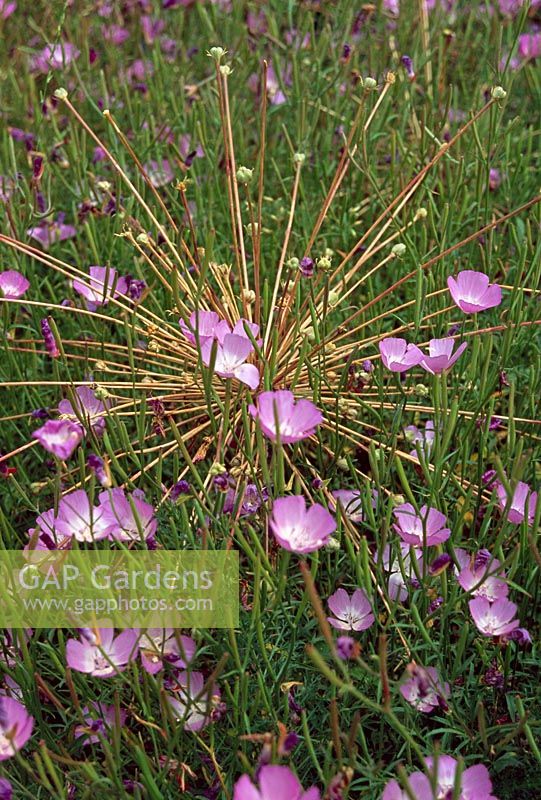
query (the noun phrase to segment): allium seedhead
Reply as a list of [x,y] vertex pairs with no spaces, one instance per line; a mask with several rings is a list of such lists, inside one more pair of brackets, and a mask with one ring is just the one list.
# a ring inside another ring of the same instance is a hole
[[362,79],[362,84],[364,88],[368,90],[372,90],[376,88],[377,86],[377,81],[373,78],[369,76]]
[[305,163],[306,159],[306,154],[301,152],[296,152],[293,156],[293,160],[295,164],[302,165]]
[[61,87],[60,87],[56,89],[54,93],[54,97],[60,100],[66,100],[68,97],[68,93],[66,89]]
[[401,257],[406,253],[407,249],[406,245],[402,243],[397,243],[392,247],[391,252],[394,256]]

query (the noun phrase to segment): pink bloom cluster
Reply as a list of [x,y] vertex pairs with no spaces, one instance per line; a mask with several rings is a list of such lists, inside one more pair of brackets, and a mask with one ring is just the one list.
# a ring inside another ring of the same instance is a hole
[[253,390],[258,388],[260,381],[259,371],[255,365],[246,363],[248,358],[254,351],[253,343],[246,332],[247,327],[256,341],[259,334],[259,327],[255,324],[243,319],[238,320],[232,330],[227,321],[219,318],[217,312],[205,311],[198,311],[191,314],[188,326],[181,318],[179,322],[182,332],[191,343],[199,347],[203,363],[207,366],[211,364],[213,351],[215,349],[214,372],[222,378],[234,378],[247,385]]
[[508,599],[508,586],[498,560],[492,557],[488,550],[481,550],[475,555],[470,555],[461,549],[457,549],[456,554],[459,564],[457,579],[461,587],[472,595],[469,605],[469,609],[476,627],[481,634],[488,637],[500,637],[504,639],[513,639],[522,644],[529,642],[530,637],[527,631],[519,627],[520,623],[516,617],[517,605]]
[[155,538],[157,524],[153,506],[145,501],[143,492],[136,490],[129,494],[119,487],[99,493],[99,505],[93,506],[84,490],[77,490],[63,497],[58,504],[57,513],[53,508],[39,515],[36,521],[36,527],[29,531],[30,541],[26,549],[46,549],[51,550],[69,547],[72,537],[81,542],[92,542],[107,538],[111,540],[137,542],[142,538],[147,542]]
[[513,524],[520,524],[526,520],[528,525],[532,525],[536,514],[538,502],[538,493],[532,490],[526,482],[519,481],[514,488],[511,495],[509,496],[503,484],[498,481],[495,485],[500,510],[502,514],[506,514],[507,521]]

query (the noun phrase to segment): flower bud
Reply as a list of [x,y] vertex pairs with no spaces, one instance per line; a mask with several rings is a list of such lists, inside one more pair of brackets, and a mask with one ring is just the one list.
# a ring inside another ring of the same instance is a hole
[[302,165],[305,161],[307,156],[303,153],[298,152],[294,154],[293,159],[294,163]]
[[60,100],[66,100],[68,96],[68,91],[64,88],[60,87],[56,89],[54,93],[54,97]]
[[503,100],[507,96],[507,92],[500,86],[496,86],[492,88],[491,93],[491,97],[496,100]]
[[251,181],[253,174],[253,169],[248,168],[244,166],[239,166],[236,173],[236,178],[239,183],[248,183]]
[[320,269],[324,272],[328,272],[331,268],[332,264],[330,256],[325,255],[317,259],[316,263],[319,269]]
[[391,252],[394,256],[401,257],[405,254],[407,249],[405,244],[401,243],[396,243],[392,248]]
[[216,462],[209,468],[209,476],[212,477],[222,475],[227,472],[225,466],[220,463]]
[[215,61],[220,62],[221,58],[225,55],[227,51],[224,48],[217,46],[211,47],[207,53],[207,55],[215,60]]
[[368,90],[372,90],[376,88],[377,84],[377,82],[374,78],[370,77],[366,77],[362,79],[362,84],[364,88]]

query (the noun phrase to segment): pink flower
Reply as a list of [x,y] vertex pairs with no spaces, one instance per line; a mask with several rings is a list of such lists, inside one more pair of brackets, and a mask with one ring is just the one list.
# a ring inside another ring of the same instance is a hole
[[0,273],[0,293],[3,297],[16,299],[22,297],[26,292],[30,285],[28,280],[20,273],[14,270],[7,270],[7,271]]
[[148,176],[152,185],[156,188],[164,186],[170,183],[174,180],[174,174],[172,166],[168,159],[163,159],[160,161],[151,161],[144,165],[144,169]]
[[271,529],[277,541],[284,549],[298,553],[308,553],[319,549],[325,545],[336,528],[335,518],[321,504],[314,504],[307,509],[305,500],[303,496],[289,496],[276,499],[273,504],[272,509]]
[[422,352],[415,344],[408,344],[405,339],[394,337],[389,337],[380,341],[379,346],[383,364],[390,370],[394,372],[403,372],[420,363],[423,358]]
[[[415,772],[408,776],[408,782],[416,800],[450,800],[454,795],[457,776],[458,761],[452,757],[445,755],[439,755],[437,759],[431,758],[424,759],[430,775],[419,772]],[[498,800],[492,794],[492,785],[488,771],[484,765],[475,765],[464,770],[460,777],[458,785],[458,800]],[[410,800],[411,795],[406,791],[401,789],[396,780],[391,780],[387,785],[382,796],[381,800]],[[435,785],[434,791],[431,784]]]
[[370,602],[363,589],[358,588],[353,593],[351,598],[343,588],[340,588],[328,598],[327,603],[331,611],[336,616],[327,618],[330,624],[335,628],[342,630],[362,631],[370,627],[374,623],[375,619]]
[[58,511],[55,517],[53,508],[39,516],[36,521],[38,528],[57,542],[73,537],[78,541],[85,542],[92,542],[108,537],[112,528],[111,521],[105,514],[104,506],[92,507],[85,490],[77,490],[61,498],[58,507]]
[[[431,420],[426,420],[424,432],[416,426],[412,425],[407,426],[404,430],[406,438],[411,443],[419,445],[419,449],[426,460],[428,460],[434,444],[435,436],[434,422]],[[417,459],[418,455],[417,449],[410,451],[410,455]]]
[[192,344],[197,345],[196,334],[201,347],[207,339],[213,340],[215,338],[222,342],[224,335],[231,332],[230,328],[226,320],[221,319],[217,313],[212,311],[201,311],[199,310],[192,313],[189,319],[189,325],[186,324],[183,319],[179,319],[179,324],[182,331],[185,336]]
[[497,559],[492,558],[490,553],[485,550],[480,551],[476,557],[467,553],[462,549],[458,548],[454,551],[461,567],[457,577],[458,582],[465,591],[470,592],[475,596],[483,597],[492,602],[508,595],[508,586],[504,579],[505,574],[499,571],[500,563]]
[[12,757],[24,746],[31,736],[34,722],[34,718],[29,714],[23,704],[12,698],[5,696],[0,696],[0,761],[6,760]]
[[83,429],[79,424],[75,424],[68,420],[48,420],[43,426],[32,433],[32,437],[38,440],[45,449],[62,460],[68,460],[83,438]]
[[173,629],[152,628],[147,630],[140,636],[139,645],[142,667],[150,674],[155,674],[162,670],[166,662],[178,668],[185,669],[195,656],[196,645],[193,639],[184,635],[177,635]]
[[418,515],[411,503],[405,503],[395,508],[393,513],[398,523],[393,526],[403,540],[407,543],[417,547],[437,545],[447,540],[450,535],[450,529],[445,527],[447,521],[445,515],[433,508],[422,506]]
[[90,674],[96,677],[104,678],[111,677],[125,670],[129,662],[137,656],[137,649],[138,631],[126,629],[115,638],[113,629],[82,629],[80,632],[81,640],[69,639],[66,644],[66,659],[69,667],[77,671]]
[[74,423],[78,423],[81,417],[87,425],[87,434],[91,428],[97,436],[102,436],[105,429],[105,418],[106,410],[109,404],[102,401],[97,398],[95,393],[90,387],[84,386],[80,386],[75,389],[75,408],[70,400],[65,399],[60,402],[58,406],[58,411],[62,416],[63,419],[68,419]]
[[[333,498],[342,505],[345,514],[348,519],[353,522],[363,522],[363,513],[361,496],[361,492],[358,490],[336,490],[332,492]],[[334,511],[337,504],[332,504],[333,509]]]
[[182,671],[177,677],[178,682],[175,688],[175,696],[167,696],[167,701],[173,712],[176,719],[182,723],[185,730],[193,732],[199,731],[211,722],[213,710],[219,699],[220,693],[217,687],[213,687],[214,694],[210,697],[205,689],[205,679],[201,672],[192,672]]
[[27,230],[27,235],[39,241],[43,248],[46,250],[53,244],[75,237],[77,233],[76,227],[64,223],[65,215],[62,211],[53,219],[43,220],[39,225],[33,226]]
[[450,369],[467,347],[467,342],[462,343],[453,355],[454,340],[451,338],[444,338],[442,339],[432,339],[429,343],[429,355],[422,358],[421,365],[426,371],[432,374],[439,374],[445,370]]
[[533,59],[541,57],[541,32],[535,32],[537,33],[524,34],[520,35],[518,41],[518,52],[521,57],[526,60]]
[[[0,0],[0,17],[5,20],[9,18],[15,11],[17,7],[17,3],[13,1],[7,0]],[[7,797],[3,798],[0,792],[0,800],[7,800]]]
[[287,766],[271,765],[267,764],[261,767],[258,773],[258,787],[254,784],[248,775],[244,775],[235,783],[233,800],[320,800],[320,792],[316,787],[312,787],[305,792],[296,775]]
[[82,746],[99,743],[101,737],[107,739],[109,734],[119,725],[124,726],[127,716],[127,712],[123,709],[119,709],[119,716],[117,721],[116,706],[91,701],[90,706],[84,707],[82,711],[86,724],[80,724],[75,727],[74,735],[75,739],[83,737]]
[[[260,380],[259,371],[255,365],[245,363],[254,349],[252,342],[245,336],[227,333],[223,339],[223,344],[216,344],[216,354],[214,366],[214,370],[221,378],[235,378],[239,381],[248,385],[250,389],[255,390],[259,386]],[[203,363],[208,367],[212,359],[213,340],[208,338],[201,347],[201,355]]]
[[477,313],[500,305],[502,298],[501,288],[496,284],[489,284],[489,279],[487,275],[481,272],[470,270],[458,272],[456,279],[449,275],[447,283],[452,298],[456,305],[465,313]]
[[66,68],[71,63],[79,57],[80,51],[72,44],[68,42],[53,44],[48,44],[35,56],[31,59],[31,70],[37,72],[46,73],[50,70],[58,70]]
[[436,669],[431,667],[426,668],[413,663],[408,666],[407,674],[411,677],[400,686],[400,692],[407,702],[417,710],[424,713],[430,713],[439,708],[445,710],[447,706],[446,701],[450,694],[450,688],[448,683],[442,684]]
[[89,266],[89,277],[84,283],[79,280],[73,280],[73,289],[87,300],[92,311],[98,306],[107,305],[111,298],[116,298],[121,294],[126,295],[128,288],[128,284],[126,278],[122,276],[117,278],[117,269],[98,266]]
[[[483,765],[474,765],[464,770],[460,779],[460,789],[459,800],[498,800],[491,795],[492,785],[487,768]],[[436,784],[436,797],[453,797],[458,763],[452,756],[440,755],[437,759],[430,757],[425,760],[429,771],[434,775]]]
[[296,400],[292,392],[284,390],[262,392],[256,399],[257,406],[249,405],[249,411],[252,417],[258,420],[264,434],[273,441],[277,439],[276,420],[278,424],[280,441],[284,444],[297,442],[314,434],[317,427],[323,420],[323,415],[312,401],[303,398]]
[[493,603],[483,597],[477,597],[469,601],[469,608],[475,624],[478,630],[485,636],[501,636],[509,633],[519,626],[519,619],[514,619],[518,606],[504,597],[500,598]]
[[104,524],[109,525],[109,535],[111,539],[121,541],[147,541],[154,538],[157,528],[157,522],[155,518],[153,506],[144,500],[144,493],[139,490],[135,490],[128,496],[122,488],[115,488],[99,494],[100,506],[103,511]]
[[529,525],[533,523],[537,509],[538,493],[533,491],[525,482],[519,481],[514,490],[511,498],[508,497],[505,487],[499,481],[496,485],[496,489],[499,507],[503,514],[507,508],[507,520],[511,523],[516,524],[520,524],[526,519]]
[[[408,776],[408,782],[416,800],[434,800],[434,795],[432,791],[428,777],[419,771]],[[393,779],[385,787],[381,800],[411,800],[411,796],[407,791],[402,789],[397,781]]]
[[388,543],[383,550],[381,561],[383,567],[389,574],[388,592],[391,599],[403,602],[408,598],[410,587],[418,588],[419,584],[417,579],[414,562],[417,568],[417,572],[422,575],[423,567],[423,560],[422,553],[413,549],[408,545],[400,541],[400,549],[404,575],[402,572],[399,559],[397,558],[391,562],[391,547]]

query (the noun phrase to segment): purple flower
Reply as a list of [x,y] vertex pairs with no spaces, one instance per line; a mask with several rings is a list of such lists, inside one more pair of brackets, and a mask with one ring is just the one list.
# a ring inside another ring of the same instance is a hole
[[336,651],[339,658],[344,661],[352,660],[360,654],[360,646],[358,642],[350,636],[345,635],[337,637],[336,642]]
[[6,298],[12,298],[16,299],[22,297],[26,292],[30,285],[28,280],[20,273],[14,270],[9,270],[0,273],[0,295]]
[[50,536],[55,541],[73,537],[78,541],[85,542],[92,542],[108,537],[111,531],[112,526],[110,518],[104,513],[106,509],[102,506],[95,507],[91,505],[88,497],[85,491],[81,489],[72,492],[61,499],[58,505],[57,515],[54,517],[54,508],[38,517],[36,523],[39,529]]
[[[0,0],[0,17],[6,21],[15,11],[17,7],[17,3],[13,1],[7,0]],[[3,797],[0,791],[0,800],[10,800],[11,795]],[[6,785],[9,782],[5,781]]]
[[27,711],[23,704],[12,698],[5,696],[0,696],[0,762],[10,758],[25,745],[32,733],[34,723],[34,719]]
[[423,358],[423,353],[416,345],[407,343],[405,339],[394,337],[389,337],[379,342],[379,348],[384,366],[394,372],[403,372],[419,364]]
[[170,183],[174,180],[174,174],[172,166],[168,159],[162,159],[160,162],[153,160],[144,165],[144,169],[148,176],[152,185],[156,188],[164,186]]
[[411,503],[405,503],[395,508],[393,512],[397,522],[393,527],[399,534],[403,541],[416,547],[437,545],[447,540],[450,535],[450,529],[445,526],[447,522],[445,515],[434,508],[430,508],[425,505],[421,507],[418,515]]
[[[4,778],[0,778],[0,800],[12,800],[13,795],[12,790],[12,786],[9,780]],[[15,2],[11,5],[15,6]]]
[[119,709],[118,721],[115,706],[91,701],[90,706],[85,707],[81,710],[85,720],[85,724],[80,724],[75,727],[74,735],[75,739],[83,738],[83,746],[100,742],[100,736],[107,739],[109,734],[118,726],[123,727],[127,717],[127,712],[123,709]]
[[398,600],[402,602],[408,598],[409,590],[409,586],[418,587],[414,563],[414,561],[417,567],[417,571],[422,575],[423,565],[423,558],[421,553],[412,549],[413,548],[401,541],[400,548],[404,575],[402,572],[399,559],[397,558],[391,562],[391,549],[390,545],[386,545],[383,551],[381,559],[383,568],[389,573],[388,593],[391,599]]
[[233,800],[320,800],[320,792],[316,787],[312,787],[305,792],[296,775],[287,766],[271,765],[265,765],[260,770],[258,776],[258,788],[252,781],[248,775],[244,775],[235,783]]
[[[234,378],[247,385],[253,390],[258,388],[260,381],[260,373],[255,365],[246,363],[247,359],[254,350],[253,344],[247,336],[227,333],[223,339],[223,343],[217,345],[214,366],[214,370],[220,377],[228,379]],[[201,347],[201,355],[204,365],[209,366],[212,359],[213,340],[207,339]]]
[[117,269],[98,266],[89,266],[89,279],[84,282],[77,280],[73,280],[73,289],[87,300],[91,310],[95,310],[96,307],[107,305],[111,298],[116,298],[120,295],[126,295],[128,288],[128,284],[127,279],[123,276],[117,277]]
[[499,170],[495,168],[491,168],[489,171],[489,191],[496,191],[501,184],[502,178],[501,174]]
[[450,275],[446,281],[452,298],[456,305],[465,313],[477,313],[500,305],[502,300],[501,288],[496,284],[490,284],[488,276],[480,271],[466,270],[458,273],[456,279]]
[[45,318],[41,320],[41,329],[46,350],[51,357],[55,358],[60,356],[60,351],[58,347],[48,319]]
[[410,56],[406,55],[402,55],[401,62],[405,69],[407,75],[410,80],[414,80],[416,76],[415,77],[415,72],[413,66],[413,62]]
[[309,257],[303,257],[299,263],[299,269],[302,275],[306,277],[312,277],[314,273],[314,261]]
[[530,635],[527,629],[518,627],[506,634],[502,637],[504,641],[514,641],[520,646],[524,646],[527,644],[531,644],[532,640]]
[[146,14],[141,17],[140,22],[146,44],[153,44],[156,39],[163,31],[165,27],[165,21],[158,18],[154,18]]
[[[459,800],[498,800],[492,796],[492,785],[487,768],[483,765],[474,765],[464,770],[460,779],[460,789]],[[451,756],[439,755],[437,759],[430,757],[425,760],[428,768],[435,778],[436,788],[436,797],[453,798],[458,761]]]
[[278,430],[281,443],[286,444],[293,443],[312,436],[323,420],[323,415],[312,401],[303,398],[296,400],[292,392],[284,390],[268,391],[259,394],[256,400],[257,406],[249,405],[249,412],[253,418],[258,420],[264,434],[273,441],[277,439],[276,422],[278,422]]
[[75,60],[79,57],[80,51],[72,44],[68,42],[53,44],[48,44],[36,55],[31,60],[31,70],[37,72],[46,73],[50,70],[58,70],[66,68]]
[[154,539],[157,528],[157,521],[154,514],[154,506],[144,501],[144,494],[137,489],[128,496],[122,488],[114,488],[99,494],[99,498],[104,517],[104,523],[110,526],[110,539],[121,541],[145,541]]
[[188,326],[182,319],[178,322],[185,337],[193,344],[197,344],[196,335],[201,347],[208,339],[212,340],[215,339],[222,340],[226,334],[231,332],[228,324],[226,320],[221,320],[216,312],[208,311],[196,311],[191,314]]
[[475,596],[480,596],[492,602],[500,598],[506,597],[508,593],[508,586],[504,579],[505,574],[499,570],[500,563],[497,559],[493,559],[488,551],[480,551],[480,555],[486,554],[489,558],[474,558],[460,548],[456,548],[455,552],[461,568],[457,576],[457,581],[464,590],[471,593]]
[[518,41],[518,52],[522,59],[527,60],[533,59],[541,57],[541,32],[535,32],[537,33],[524,34],[520,35]]
[[173,486],[171,490],[169,495],[169,499],[174,502],[182,495],[190,494],[191,488],[189,482],[185,480],[180,480]]
[[305,498],[301,496],[290,496],[275,499],[272,509],[271,529],[277,541],[284,549],[298,553],[306,553],[315,551],[327,544],[331,535],[336,530],[336,521],[329,511],[319,504],[314,504],[307,509]]
[[514,618],[518,608],[515,604],[504,597],[498,599],[492,603],[484,597],[477,597],[469,601],[469,608],[475,624],[480,633],[487,637],[498,636],[508,634],[519,626],[519,620]]
[[101,30],[104,40],[109,42],[117,47],[122,44],[129,38],[130,34],[128,30],[120,25],[113,24],[106,26],[102,26]]
[[95,393],[90,387],[84,386],[80,386],[75,389],[74,403],[75,401],[75,408],[70,400],[65,399],[60,402],[58,406],[58,411],[62,418],[80,424],[80,420],[83,419],[86,426],[87,434],[91,428],[97,436],[102,436],[105,429],[105,419],[106,411],[110,404],[106,401],[105,403],[96,397]]
[[[408,783],[416,800],[451,800],[454,796],[458,763],[455,758],[445,755],[439,755],[437,759],[428,757],[425,762],[430,775],[419,772],[415,772],[408,776]],[[488,771],[484,765],[475,765],[464,770],[460,777],[458,787],[458,800],[498,800],[492,794],[492,785]],[[401,788],[396,780],[391,780],[387,785],[380,800],[410,800],[411,794]]]
[[515,487],[511,499],[507,494],[505,487],[499,481],[496,485],[496,489],[499,507],[503,514],[508,508],[506,519],[513,524],[521,524],[525,519],[529,525],[533,524],[537,507],[538,493],[533,491],[527,483],[519,481]]
[[27,230],[27,235],[39,241],[46,251],[52,244],[63,241],[76,236],[77,232],[76,228],[72,225],[64,224],[65,214],[60,212],[55,219],[44,220],[38,225],[32,227]]
[[38,440],[45,449],[62,460],[68,460],[83,438],[83,429],[79,424],[75,424],[67,420],[48,420],[43,426],[32,433],[32,437]]
[[[434,422],[428,419],[425,424],[425,428],[422,432],[417,426],[413,425],[407,426],[404,430],[406,438],[409,442],[419,445],[419,449],[425,458],[428,459],[434,444],[435,436]],[[416,458],[418,457],[417,449],[410,451],[410,455]]]
[[111,479],[108,473],[108,471],[102,458],[92,453],[87,458],[87,466],[95,475],[102,487],[107,488],[111,486]]
[[174,629],[149,628],[140,636],[139,647],[142,666],[149,674],[155,674],[163,669],[165,663],[169,663],[180,669],[185,669],[195,656],[196,644],[192,638],[182,635],[178,635],[178,640]]
[[432,374],[438,374],[446,370],[451,368],[467,347],[467,343],[463,342],[457,349],[453,355],[454,341],[451,337],[442,339],[432,339],[429,343],[429,355],[422,358],[421,365],[426,371]]
[[77,671],[90,674],[96,677],[104,678],[111,677],[125,670],[127,666],[137,655],[137,648],[138,632],[130,629],[125,630],[115,637],[113,629],[81,629],[81,640],[69,639],[66,644],[66,659],[69,667]]
[[447,707],[446,700],[450,695],[450,688],[448,683],[442,684],[436,669],[431,667],[426,668],[413,663],[408,666],[407,673],[410,677],[400,687],[400,691],[405,700],[417,710],[424,713],[430,713],[439,708],[445,710]]
[[[268,500],[268,492],[264,486],[259,490],[256,485],[251,483],[246,485],[242,497],[242,502],[240,508],[240,516],[246,516],[254,514],[258,511],[262,504]],[[231,481],[228,487],[223,509],[223,513],[231,513],[237,508],[239,495],[242,491],[237,492],[234,487],[234,483]]]
[[336,616],[327,618],[329,623],[335,628],[342,630],[346,630],[361,631],[371,627],[375,620],[371,605],[366,594],[363,589],[359,588],[354,591],[351,598],[343,588],[340,588],[328,598],[327,603],[331,611]]
[[[333,498],[343,507],[346,517],[351,521],[355,523],[362,522],[364,517],[362,507],[361,492],[358,490],[336,490],[332,492]],[[334,511],[337,504],[333,504],[333,509]]]
[[197,733],[211,722],[213,710],[219,699],[220,693],[217,687],[213,687],[214,694],[209,698],[207,691],[203,692],[205,685],[205,679],[201,672],[192,672],[182,671],[177,677],[177,683],[175,687],[175,696],[167,696],[167,701],[173,712],[176,719],[182,722],[185,730]]

